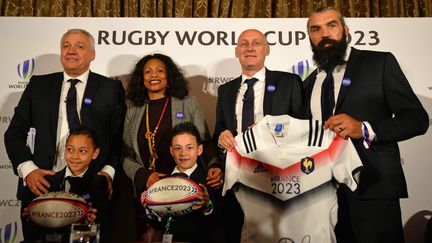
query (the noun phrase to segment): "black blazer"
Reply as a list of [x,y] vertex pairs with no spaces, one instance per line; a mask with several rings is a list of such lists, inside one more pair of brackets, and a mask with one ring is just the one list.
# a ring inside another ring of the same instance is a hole
[[[335,114],[347,114],[360,121],[368,121],[377,135],[377,139],[368,150],[363,145],[361,140],[352,140],[355,147],[364,165],[361,175],[359,187],[356,191],[361,198],[402,198],[408,196],[406,183],[401,164],[399,148],[397,142],[408,139],[426,132],[428,128],[428,115],[410,86],[397,61],[393,55],[387,52],[365,51],[352,48],[344,76],[345,84],[342,84],[336,103]],[[304,82],[306,105],[310,113],[310,100],[313,86],[316,79],[317,69]]]
[[[56,158],[56,143],[58,115],[60,100],[60,96],[63,79],[63,72],[49,74],[32,77],[23,94],[16,108],[10,124],[5,133],[5,144],[8,155],[12,163],[15,175],[17,172],[17,167],[20,163],[31,160],[41,169],[52,169]],[[82,124],[96,132],[101,150],[98,159],[92,162],[91,166],[99,170],[107,163],[115,168],[120,159],[120,155],[124,117],[126,109],[124,97],[124,90],[120,81],[110,79],[90,71],[84,94],[80,115]],[[30,128],[36,128],[34,155],[26,145],[27,134]],[[21,192],[23,188],[21,177],[18,183],[18,198],[21,199]]]
[[[298,75],[290,73],[277,71],[273,71],[266,69],[265,76],[265,89],[263,106],[264,115],[278,115],[287,114],[300,119],[304,112],[303,100],[302,83],[301,79]],[[218,96],[216,112],[216,120],[215,129],[213,137],[213,141],[217,144],[218,138],[220,133],[227,129],[231,131],[235,137],[237,134],[237,123],[235,110],[237,95],[241,85],[241,76],[220,86],[218,90]],[[270,87],[274,86],[274,90]]]
[[[197,210],[185,215],[172,217],[174,218],[171,224],[170,231],[173,235],[173,241],[184,242],[198,243],[205,242],[210,242],[212,229],[216,223],[217,216],[220,212],[218,201],[220,200],[221,194],[221,190],[213,190],[206,186],[214,206],[213,209],[212,214],[205,216],[201,210]],[[207,175],[202,167],[199,165],[192,173],[189,178],[191,180],[197,183],[206,184],[206,177]]]

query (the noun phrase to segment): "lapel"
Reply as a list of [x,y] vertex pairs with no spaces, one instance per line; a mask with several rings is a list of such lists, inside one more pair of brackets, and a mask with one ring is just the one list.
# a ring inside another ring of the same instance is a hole
[[266,68],[265,73],[265,81],[264,94],[263,109],[264,115],[266,115],[270,113],[270,110],[272,106],[273,96],[271,95],[275,92],[268,92],[268,91],[267,87],[271,85],[275,87],[276,89],[274,90],[277,90],[277,82],[278,82],[277,78],[274,74],[274,73],[270,71]]
[[232,87],[229,87],[226,91],[227,95],[225,96],[229,99],[226,99],[227,105],[227,113],[225,116],[225,118],[230,120],[231,121],[226,124],[230,124],[231,128],[231,129],[228,130],[234,131],[238,130],[237,129],[236,112],[235,114],[236,101],[241,84],[242,77],[241,76],[229,82],[232,82]]
[[[189,177],[189,179],[197,183],[204,183],[205,185],[205,175],[204,175],[202,167],[198,164],[197,168],[193,171]],[[199,163],[199,161],[196,162]]]
[[143,164],[145,162],[144,161],[141,157],[141,155],[138,142],[138,135],[140,124],[141,126],[142,119],[145,119],[144,114],[145,110],[145,105],[143,105],[139,107],[135,107],[131,105],[131,108],[128,109],[136,109],[136,111],[132,119],[130,120],[138,122],[136,122],[128,123],[133,125],[131,126],[133,127],[129,127],[130,131],[130,135],[135,139],[132,139],[133,152],[134,151],[135,151],[140,161],[139,162]]
[[309,114],[311,114],[311,107],[310,105],[312,93],[313,88],[316,81],[317,71],[317,69],[315,69],[307,78],[304,84],[305,87],[304,92],[305,92],[304,97],[306,98],[305,102],[305,106],[307,107]]
[[50,184],[51,186],[49,189],[50,192],[59,191],[63,191],[64,189],[64,179],[65,175],[66,167],[65,168],[59,171],[52,176],[49,176],[49,175],[45,177]]
[[[346,68],[342,82],[337,100],[337,102],[335,108],[335,114],[338,114],[339,110],[351,88],[354,83],[355,79],[353,77],[357,76],[356,75],[355,71],[360,69],[356,68],[354,68],[358,66],[358,55],[359,53],[357,49],[353,48],[352,47],[351,51]],[[344,85],[344,81],[348,83]]]
[[170,98],[171,108],[171,115],[172,127],[173,127],[183,121],[184,121],[184,119],[180,119],[176,117],[178,112],[183,112],[183,116],[185,116],[184,112],[184,104],[181,100],[176,98],[176,97],[171,96]]
[[95,127],[93,123],[92,125],[91,112],[95,96],[98,90],[100,83],[100,79],[97,78],[95,74],[90,71],[89,75],[85,89],[82,102],[81,105],[81,112],[80,110],[81,122],[82,124],[88,127]]
[[55,94],[53,95],[46,94],[50,96],[49,101],[50,116],[49,119],[50,124],[49,125],[51,133],[51,141],[54,141],[54,145],[57,138],[57,130],[58,122],[59,110],[59,106],[61,102],[65,102],[60,100],[62,86],[64,77],[62,72],[59,72],[54,74],[54,75],[50,77],[51,90],[50,94]]

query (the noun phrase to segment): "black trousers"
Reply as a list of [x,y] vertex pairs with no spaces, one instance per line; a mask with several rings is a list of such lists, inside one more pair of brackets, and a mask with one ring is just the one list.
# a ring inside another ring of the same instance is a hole
[[338,221],[335,228],[335,232],[338,243],[404,243],[404,238],[399,198],[389,199],[361,199],[347,187],[342,184],[337,190],[339,210],[338,211]]
[[239,243],[241,238],[241,234],[244,221],[244,214],[239,203],[238,202],[232,190],[228,190],[225,195],[223,199],[222,211],[224,224],[225,236],[226,243]]

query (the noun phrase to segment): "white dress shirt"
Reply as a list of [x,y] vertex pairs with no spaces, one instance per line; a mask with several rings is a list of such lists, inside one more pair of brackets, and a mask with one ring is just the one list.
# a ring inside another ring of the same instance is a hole
[[246,75],[242,74],[242,82],[239,90],[237,96],[235,109],[236,113],[237,125],[237,132],[241,134],[242,128],[242,118],[243,98],[248,86],[245,82],[246,79],[255,78],[259,79],[257,80],[253,87],[254,91],[254,119],[255,123],[264,117],[263,104],[264,100],[265,86],[265,66],[261,70],[256,73],[251,77],[247,77]]

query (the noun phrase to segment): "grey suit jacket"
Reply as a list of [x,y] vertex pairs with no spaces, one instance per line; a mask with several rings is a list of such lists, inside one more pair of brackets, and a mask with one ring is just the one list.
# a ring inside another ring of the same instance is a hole
[[[145,111],[145,106],[130,106],[127,111],[124,126],[123,143],[124,141],[124,155],[122,163],[126,175],[133,181],[136,173],[140,168],[144,167],[144,162],[140,155],[137,137],[140,123]],[[199,131],[202,139],[206,138],[206,126],[204,113],[196,98],[191,96],[186,96],[183,100],[173,97],[171,98],[172,124],[173,127],[178,124],[184,122],[193,122]],[[176,118],[176,112],[183,112],[184,116],[183,119]]]

